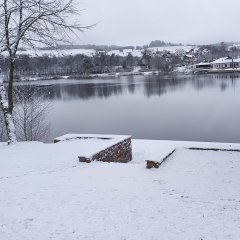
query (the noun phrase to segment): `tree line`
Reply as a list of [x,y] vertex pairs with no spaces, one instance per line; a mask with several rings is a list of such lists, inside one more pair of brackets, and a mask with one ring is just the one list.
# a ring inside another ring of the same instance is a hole
[[[105,53],[97,53],[92,56],[88,56],[80,54],[72,56],[65,56],[61,57],[53,56],[54,57],[47,56],[31,57],[27,55],[21,55],[15,58],[15,63],[14,74],[15,80],[20,80],[32,76],[60,76],[64,75],[73,76],[81,76],[85,77],[90,74],[112,73],[126,71],[131,71],[134,67],[139,66],[143,71],[148,70],[158,70],[162,72],[171,72],[176,66],[188,63],[186,60],[174,54],[152,53],[146,50],[141,57],[134,56],[130,53],[126,56],[121,56],[113,54],[109,55]],[[8,79],[9,65],[9,58],[1,56],[0,59],[0,65],[5,79]]]

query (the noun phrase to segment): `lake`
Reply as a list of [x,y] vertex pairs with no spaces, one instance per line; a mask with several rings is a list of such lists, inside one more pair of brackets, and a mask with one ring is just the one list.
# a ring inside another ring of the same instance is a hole
[[39,82],[34,84],[54,84],[50,87],[43,87],[48,92],[52,103],[52,108],[48,118],[51,128],[47,141],[52,142],[53,138],[68,133],[129,134],[138,139],[185,140],[189,141],[240,142],[240,75],[221,75],[175,76],[170,75],[166,76],[139,76],[108,79],[76,80],[59,80]]

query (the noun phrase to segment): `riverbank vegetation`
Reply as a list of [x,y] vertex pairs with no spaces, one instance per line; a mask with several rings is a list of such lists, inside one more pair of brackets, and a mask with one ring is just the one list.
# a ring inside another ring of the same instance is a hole
[[[41,55],[31,56],[27,51],[23,51],[16,57],[15,64],[15,77],[16,81],[27,80],[36,78],[41,79],[57,78],[63,76],[67,76],[81,78],[86,78],[93,74],[108,74],[126,72],[147,71],[158,71],[164,73],[168,73],[176,71],[182,67],[190,67],[199,62],[208,62],[218,58],[230,55],[233,57],[240,55],[240,48],[236,45],[231,45],[223,43],[216,45],[190,46],[175,46],[174,44],[166,45],[161,45],[162,41],[154,41],[149,45],[138,47],[130,46],[126,49],[115,46],[97,46],[93,45],[80,46],[76,45],[71,46],[65,45],[61,46],[59,51],[63,51],[62,55],[52,48],[41,49],[40,52],[46,50],[51,52]],[[5,81],[8,78],[9,64],[9,57],[2,55],[0,58],[0,63]],[[76,48],[75,54],[69,53],[72,48]],[[84,50],[82,54],[78,52],[79,47]]]

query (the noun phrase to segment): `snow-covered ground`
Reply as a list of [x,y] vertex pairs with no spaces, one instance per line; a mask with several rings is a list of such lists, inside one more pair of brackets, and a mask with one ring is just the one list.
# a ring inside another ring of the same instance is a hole
[[[93,49],[76,49],[56,50],[31,50],[29,49],[25,51],[18,51],[19,56],[20,55],[28,55],[32,57],[38,56],[42,56],[46,55],[50,57],[55,56],[59,57],[68,56],[73,56],[79,54],[85,55],[90,57],[96,54],[96,51]],[[191,50],[192,49],[198,49],[198,47],[181,45],[179,46],[166,46],[162,47],[148,48],[148,50],[155,53],[158,51],[163,52],[163,51],[167,51],[173,53],[180,52],[178,51],[183,51],[187,52]],[[141,57],[144,51],[144,49],[134,49],[136,50],[128,49],[124,49],[123,51],[115,50],[110,51],[106,52],[109,56],[110,55],[114,54],[119,56],[126,57],[130,52],[133,56],[137,57]]]
[[178,46],[169,46],[157,47],[149,48],[150,51],[155,52],[160,51],[158,52],[167,51],[173,53],[180,51],[182,51],[189,52],[192,48],[195,51],[199,48],[196,46],[180,45]]
[[85,55],[90,57],[94,55],[96,52],[95,50],[91,49],[78,49],[60,50],[29,50],[31,49],[24,51],[19,51],[18,54],[21,55],[28,55],[32,57],[36,57],[43,56],[45,55],[50,57],[55,56],[59,57],[68,56],[73,56],[79,54]]
[[[140,240],[179,239],[183,240],[202,239],[239,239],[240,233],[240,193],[239,189],[240,175],[240,153],[236,152],[194,151],[186,148],[191,147],[234,149],[240,149],[240,144],[224,144],[139,140],[133,140],[133,161],[127,164],[93,162],[89,164],[79,164],[77,156],[82,151],[69,141],[55,144],[31,143],[19,143],[13,146],[8,146],[4,143],[0,143],[0,239],[7,240],[14,240],[18,239],[31,240],[63,239],[74,240],[80,239],[109,240]],[[145,165],[145,160],[160,160],[174,148],[178,149],[159,169],[146,170]]]

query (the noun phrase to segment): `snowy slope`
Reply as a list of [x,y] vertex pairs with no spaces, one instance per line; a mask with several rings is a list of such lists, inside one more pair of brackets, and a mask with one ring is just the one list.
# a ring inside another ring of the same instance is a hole
[[[79,54],[85,55],[90,57],[96,54],[96,51],[93,49],[76,49],[56,50],[29,50],[31,49],[24,51],[19,51],[18,54],[21,55],[28,55],[32,57],[40,56],[44,56],[45,55],[51,57],[55,56],[59,57],[68,56],[73,56]],[[191,50],[192,49],[197,49],[197,47],[180,45],[181,46],[168,46],[162,47],[148,48],[148,50],[154,53],[158,51],[162,52],[167,51],[173,53],[177,52],[178,51],[183,51],[187,52]],[[135,50],[127,49],[122,50],[124,51],[114,50],[106,52],[109,55],[116,54],[114,55],[123,56],[121,57],[127,56],[130,52],[133,56],[137,57],[141,57],[143,52],[144,52],[144,49]]]
[[18,54],[21,55],[28,55],[32,57],[39,56],[44,56],[44,55],[52,57],[51,56],[63,57],[64,56],[71,56],[79,54],[85,55],[90,57],[94,55],[96,52],[95,50],[91,49],[70,49],[68,50],[33,50],[19,51]]
[[169,46],[157,47],[149,48],[150,51],[155,52],[160,51],[158,52],[167,51],[173,53],[177,52],[175,51],[180,51],[182,50],[186,52],[188,52],[192,49],[197,49],[197,47],[195,46],[180,45],[178,46]]
[[[28,240],[66,239],[71,240],[84,239],[107,240],[141,240],[178,239],[184,240],[201,239],[239,239],[240,233],[240,194],[239,190],[240,174],[240,154],[236,152],[192,151],[185,148],[192,146],[207,147],[236,148],[240,149],[240,145],[176,142],[140,140],[133,140],[133,147],[134,160],[128,164],[110,164],[95,162],[91,164],[81,164],[77,162],[78,149],[69,142],[54,144],[30,143],[21,143],[9,147],[4,144],[0,144],[0,239],[9,240],[23,239]],[[173,148],[178,149],[159,169],[149,170],[145,169],[145,159],[161,158],[163,152],[167,152]]]

